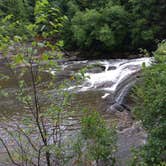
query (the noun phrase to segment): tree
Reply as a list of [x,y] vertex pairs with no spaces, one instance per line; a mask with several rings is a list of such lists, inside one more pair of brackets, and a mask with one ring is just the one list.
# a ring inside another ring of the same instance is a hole
[[30,9],[30,8],[29,4],[27,0],[7,0],[5,1],[1,0],[0,3],[0,8],[4,13],[5,17],[7,15],[11,15],[11,14],[13,15],[15,20],[17,20],[20,19],[18,20],[28,21],[30,12],[31,12]]
[[[52,59],[48,59],[52,57],[51,50],[55,47],[51,47],[49,51],[45,50],[45,51],[41,53],[40,50],[44,45],[44,43],[34,41],[27,46],[27,43],[19,36],[14,36],[13,40],[8,37],[1,37],[1,50],[3,54],[3,57],[11,72],[10,74],[14,77],[16,84],[18,88],[15,94],[17,100],[23,107],[23,111],[27,112],[30,116],[25,116],[22,120],[14,125],[7,124],[0,127],[9,135],[10,141],[14,141],[14,149],[10,149],[7,144],[1,136],[0,140],[8,154],[11,161],[14,165],[41,165],[41,163],[44,165],[50,166],[53,164],[60,165],[64,162],[65,158],[63,153],[62,146],[66,146],[62,142],[62,131],[60,127],[63,122],[63,111],[67,105],[68,97],[67,92],[63,92],[59,87],[59,94],[62,98],[62,101],[57,104],[51,103],[50,106],[45,108],[41,103],[39,99],[39,94],[40,92],[39,87],[42,80],[40,74],[42,72],[48,67],[56,68],[57,66]],[[15,53],[12,57],[8,57],[9,46],[12,46]],[[30,81],[25,80],[24,77],[29,74],[30,78]],[[47,86],[47,88],[51,88],[54,84],[50,82]],[[1,79],[9,79],[11,78],[4,75]],[[47,61],[47,65],[40,64],[45,61]],[[18,73],[18,66],[22,65]],[[1,93],[3,96],[3,89],[1,89]],[[54,76],[51,76],[52,80],[53,80]],[[46,93],[42,94],[46,96]],[[38,55],[39,57],[35,57]]]
[[164,18],[163,17],[164,11],[166,8],[165,2],[164,1],[150,0],[145,1],[141,0],[132,0],[130,1],[131,5],[131,9],[132,15],[133,20],[131,29],[132,41],[133,46],[137,48],[138,47],[142,47],[146,48],[150,47],[154,44],[154,40],[157,39],[161,40],[165,38],[165,26],[163,22],[165,22]]
[[[66,146],[62,140],[62,132],[61,126],[63,122],[64,111],[69,103],[70,94],[60,88],[64,88],[65,80],[63,86],[61,84],[57,90],[58,95],[62,98],[61,102],[56,103],[51,103],[49,107],[43,106],[39,98],[40,88],[42,80],[40,73],[48,69],[53,68],[58,70],[57,63],[55,63],[54,58],[59,59],[57,58],[61,56],[59,54],[55,54],[55,49],[58,53],[58,47],[61,45],[51,45],[50,41],[43,40],[41,41],[35,40],[36,34],[35,29],[37,25],[30,25],[26,28],[32,36],[33,41],[31,41],[26,35],[20,36],[12,31],[10,32],[14,33],[10,36],[5,33],[1,32],[0,37],[0,48],[2,55],[6,64],[9,68],[11,72],[9,76],[4,75],[1,72],[1,80],[6,80],[10,79],[11,74],[14,78],[18,89],[14,92],[15,96],[18,101],[23,107],[23,111],[27,112],[30,115],[22,118],[20,122],[14,125],[6,124],[1,126],[8,135],[10,140],[14,142],[14,149],[10,149],[7,144],[1,136],[0,141],[3,145],[7,152],[12,164],[17,165],[41,165],[41,164],[50,166],[51,165],[63,165],[67,157],[64,157],[64,154],[67,155],[67,152],[63,153]],[[55,84],[51,83],[55,78],[53,74],[51,77],[51,81],[47,84],[47,88],[51,88]],[[4,17],[3,23],[8,24],[9,19],[12,15]],[[0,93],[2,95],[8,95],[1,86]],[[25,79],[25,75],[29,75],[30,79],[28,81]],[[7,56],[10,51],[14,54],[11,56]],[[44,48],[47,47],[43,52],[39,51]],[[43,95],[48,95],[44,90]],[[18,28],[13,25],[14,30]],[[57,30],[55,26],[53,30]],[[51,98],[51,95],[46,97]],[[43,62],[47,64],[43,65]],[[67,112],[65,116],[67,117]],[[50,102],[50,100],[46,102]]]
[[[118,5],[114,5],[110,3],[104,8],[99,10],[97,9],[87,9],[83,11],[78,10],[75,14],[71,20],[71,24],[66,24],[72,27],[70,29],[72,33],[71,33],[70,39],[71,37],[73,43],[76,43],[77,47],[81,47],[82,49],[86,49],[107,50],[115,50],[119,47],[124,48],[121,43],[125,43],[128,31],[128,20],[129,16],[128,14],[123,7]],[[65,39],[66,35],[63,40],[67,42]],[[71,39],[70,42],[71,44]]]
[[41,34],[42,32],[42,36],[56,38],[57,36],[57,32],[59,32],[63,25],[62,24],[65,18],[61,13],[59,8],[52,3],[51,3],[47,0],[38,0],[36,3],[34,11],[35,19],[35,23],[37,27],[36,31],[37,31],[38,34]]
[[[92,1],[88,1],[70,0],[68,1],[62,0],[57,3],[61,8],[63,12],[68,18],[64,25],[64,29],[62,34],[66,48],[73,49],[77,49],[88,50],[90,49],[95,50],[116,52],[120,49],[124,51],[137,51],[139,47],[146,48],[153,50],[156,45],[156,40],[161,40],[165,38],[165,31],[166,27],[165,22],[164,11],[166,10],[166,6],[164,1],[150,0],[145,1],[141,0],[120,0],[116,1],[114,0]],[[92,26],[88,23],[91,21],[92,22]],[[94,17],[97,20],[93,20]]]

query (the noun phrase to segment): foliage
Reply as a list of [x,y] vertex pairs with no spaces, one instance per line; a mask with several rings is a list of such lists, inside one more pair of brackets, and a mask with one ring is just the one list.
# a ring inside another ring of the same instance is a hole
[[[61,93],[62,101],[57,104],[52,103],[48,108],[43,107],[39,98],[41,79],[40,73],[46,70],[46,68],[57,68],[56,63],[51,59],[52,55],[50,51],[44,51],[42,54],[40,51],[40,47],[43,48],[44,43],[33,42],[28,44],[24,43],[24,39],[19,36],[14,36],[13,40],[8,37],[1,37],[1,52],[3,53],[3,57],[6,63],[10,69],[11,73],[15,80],[18,89],[15,93],[16,98],[21,105],[23,105],[23,111],[27,112],[27,116],[23,117],[20,123],[16,123],[16,124],[12,126],[8,124],[4,127],[1,126],[8,134],[10,138],[15,144],[14,150],[9,149],[8,145],[1,137],[1,141],[7,151],[10,158],[13,164],[18,165],[24,165],[25,163],[29,165],[38,165],[42,164],[50,166],[53,162],[51,158],[54,158],[55,162],[54,163],[58,165],[62,163],[64,158],[61,150],[64,145],[60,146],[61,142],[61,136],[62,132],[59,126],[63,123],[62,112],[67,104],[68,98],[67,93]],[[12,47],[12,52],[16,53],[12,57],[8,57],[9,47]],[[25,80],[24,76],[29,74],[30,78],[30,81]],[[47,88],[51,88],[54,85],[50,82],[47,86]],[[40,64],[47,61],[48,64],[44,66]],[[5,77],[3,79],[11,79]],[[23,66],[18,69],[19,66]],[[52,80],[54,77],[52,75]],[[39,57],[35,57],[38,55]],[[37,66],[37,68],[33,66]],[[42,95],[46,95],[45,93]]]
[[[40,41],[36,40],[29,42],[26,35],[22,37],[13,32],[13,35],[9,36],[4,33],[0,35],[0,50],[2,53],[2,57],[9,68],[12,75],[2,75],[1,79],[5,81],[13,77],[18,89],[14,93],[17,100],[22,106],[23,111],[27,112],[27,116],[23,117],[19,122],[12,125],[5,123],[5,125],[1,126],[10,139],[14,144],[14,148],[10,149],[7,142],[4,141],[3,137],[0,137],[1,142],[5,148],[12,163],[16,165],[26,164],[31,165],[39,165],[41,164],[50,166],[53,165],[65,165],[74,156],[69,152],[73,150],[70,144],[61,136],[66,133],[61,126],[67,126],[68,115],[72,114],[71,109],[69,112],[70,100],[70,94],[64,90],[68,85],[68,81],[65,81],[56,88],[57,96],[61,100],[57,102],[52,100],[52,95],[48,95],[47,89],[55,88],[56,75],[50,75],[51,79],[41,93],[40,89],[42,82],[42,78],[40,74],[45,71],[49,71],[53,69],[57,71],[59,70],[56,60],[60,57],[59,54],[53,51],[59,51],[57,45],[53,45],[47,40]],[[92,133],[92,138],[89,134],[88,138],[85,132],[90,133],[92,127],[92,124],[89,129],[86,125],[86,118],[82,118],[82,135],[85,135],[84,140],[87,140],[87,146],[89,141],[95,141],[92,147],[88,146],[88,152],[91,156],[91,160],[101,161],[110,160],[114,162],[112,154],[115,148],[114,147],[115,140],[113,131],[108,130],[104,122],[97,113],[87,116],[88,123],[95,124],[96,133]],[[82,69],[78,75],[72,77],[72,82],[86,77],[84,73],[86,69]],[[32,35],[33,40],[37,33],[33,31],[37,26],[32,24],[27,27],[27,31]],[[40,95],[46,96],[48,98],[44,104],[40,99]],[[6,96],[11,95],[5,92],[1,86],[1,95]],[[13,16],[6,16],[3,23],[7,23],[8,19]],[[46,31],[40,35],[49,36],[50,33]],[[27,81],[25,78],[26,74],[30,77]],[[8,56],[10,51],[13,56]],[[98,122],[101,126],[97,127]]]
[[[124,51],[135,51],[139,48],[144,48],[152,50],[156,44],[156,42],[164,39],[166,32],[166,25],[165,14],[166,6],[164,0],[146,0],[148,1],[140,0],[100,0],[95,0],[91,1],[85,0],[52,0],[54,1],[46,0],[11,0],[13,1],[7,0],[6,1],[0,0],[0,17],[3,18],[9,15],[13,15],[12,22],[12,24],[18,21],[21,23],[16,29],[21,32],[26,28],[27,23],[34,24],[36,21],[36,30],[38,34],[44,33],[56,41],[59,39],[64,39],[64,44],[66,49],[76,49],[98,51],[105,51],[118,52],[119,50]],[[62,24],[64,25],[62,30]],[[60,33],[56,33],[60,31]]]
[[53,37],[51,38],[57,37],[57,33],[59,32],[63,25],[62,24],[62,23],[65,19],[65,17],[61,15],[61,13],[57,6],[54,5],[56,4],[51,3],[47,0],[38,0],[36,3],[36,5],[34,11],[35,19],[35,23],[37,27],[37,29],[36,30],[38,34],[41,34],[42,32],[42,36],[47,37]]
[[34,26],[34,25],[24,22],[21,20],[15,20],[14,15],[11,14],[6,16],[0,20],[0,27],[1,35],[3,36],[7,36],[13,38],[13,37],[19,35],[17,36],[21,36],[25,39],[26,38],[28,38],[30,41],[33,36],[34,32],[28,30]]
[[163,18],[166,7],[164,1],[150,0],[145,1],[141,0],[131,0],[127,1],[121,0],[117,1],[113,0],[89,1],[70,0],[68,1],[62,0],[57,3],[61,8],[66,16],[69,18],[65,25],[63,32],[63,37],[66,48],[75,49],[81,48],[82,50],[89,49],[105,51],[118,51],[119,49],[127,51],[137,50],[139,47],[152,49],[156,39],[160,40],[165,38],[165,19]]
[[78,142],[75,146],[77,151],[75,160],[79,163],[82,163],[82,165],[86,165],[91,162],[95,161],[97,165],[97,166],[101,165],[101,163],[105,165],[114,165],[115,163],[115,159],[114,154],[116,150],[116,132],[114,127],[108,128],[105,121],[98,112],[94,111],[85,111],[85,112],[81,121],[81,135],[79,139],[78,138]]
[[154,52],[155,57],[155,61],[153,63],[151,67],[144,67],[144,69],[140,86],[136,87],[136,89],[137,103],[141,103],[141,105],[137,105],[137,106],[134,112],[137,118],[141,120],[143,125],[146,130],[148,134],[148,138],[147,143],[143,148],[143,149],[140,154],[143,159],[144,163],[148,165],[156,165],[161,163],[165,161],[166,150],[166,144],[165,140],[166,134],[165,135],[166,125],[165,120],[166,116],[165,112],[166,108],[166,104],[165,106],[166,100],[166,65],[166,42],[164,42],[159,45],[159,47],[155,53]]
[[[133,46],[138,47],[148,47],[149,45],[151,46],[155,39],[157,34],[158,34],[162,33],[158,30],[163,27],[161,26],[156,22],[158,17],[158,20],[159,18],[161,23],[162,21],[162,16],[161,12],[158,11],[161,6],[159,5],[163,5],[165,4],[161,4],[157,1],[153,0],[141,1],[143,0],[131,0],[131,8],[132,14],[134,21],[132,25],[131,33],[132,41]],[[166,7],[165,5],[164,9]],[[164,38],[164,35],[163,36]]]
[[[57,95],[61,100],[58,102],[52,101],[52,95],[48,95],[47,89],[55,88],[55,75],[49,75],[50,79],[44,87],[43,91],[41,93],[42,80],[41,73],[54,69],[59,70],[59,68],[55,60],[58,60],[61,56],[58,49],[61,43],[56,43],[59,45],[52,45],[49,41],[41,40],[43,41],[33,40],[31,43],[25,34],[25,36],[19,36],[14,32],[10,37],[7,33],[2,33],[0,36],[0,47],[1,55],[5,64],[9,68],[10,74],[6,75],[1,74],[1,80],[6,81],[13,78],[18,89],[13,92],[17,101],[22,107],[22,111],[26,112],[26,116],[22,117],[19,122],[12,125],[5,123],[1,126],[1,130],[4,130],[8,136],[10,141],[14,143],[14,147],[11,149],[1,136],[0,141],[6,150],[10,160],[15,165],[41,165],[41,163],[44,165],[64,165],[68,157],[66,149],[69,146],[63,141],[62,136],[64,130],[60,127],[66,123],[69,112],[67,107],[70,103],[70,94],[63,89],[68,87],[68,82],[65,81],[57,87]],[[27,30],[34,40],[36,34],[33,30],[37,27],[34,25],[28,25]],[[11,93],[7,94],[4,88],[0,86],[0,94],[5,97],[11,95]],[[47,96],[47,100],[43,103],[40,99],[40,95]],[[11,16],[6,16],[3,23],[7,24]],[[29,75],[29,80],[24,78]],[[58,52],[55,54],[55,50]]]
[[73,18],[71,21],[72,26],[71,27],[73,35],[73,37],[78,46],[84,48],[88,48],[93,47],[93,49],[96,45],[100,47],[100,49],[105,48],[109,49],[113,49],[119,46],[124,40],[127,33],[127,29],[123,28],[126,26],[127,19],[127,15],[121,6],[113,6],[108,7],[108,6],[100,12],[94,9],[86,9],[88,10],[82,12],[78,12]]
[[[92,49],[105,50],[105,49],[109,50],[113,50],[115,49],[124,42],[127,34],[128,28],[127,30],[128,18],[128,13],[124,10],[122,6],[116,5],[112,5],[112,3],[109,3],[106,7],[99,10],[97,6],[93,8],[89,7],[85,10],[81,10],[75,5],[75,10],[71,10],[76,12],[75,13],[71,19],[71,22],[69,19],[66,24],[69,28],[68,30],[66,27],[64,34],[64,41],[66,45],[68,45],[69,37],[70,39],[70,45],[77,45],[75,46],[80,47],[83,49],[87,49],[91,48]],[[69,4],[69,9],[74,7]],[[69,33],[70,29],[72,31]],[[66,35],[71,35],[70,37]]]
[[28,21],[32,19],[33,18],[29,18],[31,17],[33,12],[33,7],[31,6],[33,6],[35,2],[30,0],[4,0],[6,1],[0,0],[0,10],[3,16],[12,15],[14,16],[15,21],[17,20]]
[[[32,37],[43,38],[47,38],[47,40],[52,40],[55,42],[59,40],[59,32],[63,25],[61,24],[65,21],[66,17],[62,15],[60,10],[54,3],[47,0],[29,1],[30,0],[22,1],[24,0],[14,1],[7,1],[9,0],[1,2],[2,8],[0,5],[1,16],[0,25],[1,33],[2,35],[6,35],[12,37],[15,35],[22,36],[29,38],[29,41],[33,40]],[[13,6],[17,4],[18,2],[18,7],[17,9],[13,7]],[[29,29],[31,29],[31,31],[29,34]]]

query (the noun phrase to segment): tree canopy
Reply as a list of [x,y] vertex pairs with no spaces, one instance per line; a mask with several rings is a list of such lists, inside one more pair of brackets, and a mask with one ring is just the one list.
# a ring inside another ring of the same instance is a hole
[[112,51],[117,51],[122,50],[127,51],[131,51],[135,50],[140,47],[145,48],[153,49],[155,45],[155,41],[164,39],[166,35],[165,26],[166,28],[166,21],[164,17],[166,9],[166,5],[164,1],[150,0],[145,1],[141,0],[130,0],[126,1],[122,0],[114,1],[116,0],[88,1],[71,0],[67,1],[63,0],[59,2],[59,4],[64,14],[68,16],[68,20],[65,25],[63,36],[64,41],[67,48],[72,48],[90,49]]
[[[49,3],[45,9],[45,14],[50,13],[57,15],[57,11],[53,11],[51,7],[55,7],[67,18],[64,23],[63,21],[64,27],[61,31],[61,37],[64,41],[65,49],[74,50],[87,50],[116,52],[123,51],[129,52],[138,50],[138,48],[146,48],[152,50],[155,48],[157,41],[163,40],[166,36],[166,22],[165,17],[166,5],[164,0],[159,1],[157,0],[90,0],[36,0],[38,1],[30,0],[5,0],[7,1],[0,0],[0,16],[3,17],[9,15],[13,15],[13,19],[31,23],[40,20],[36,16],[36,5],[44,3]],[[55,15],[55,19],[51,18],[51,23],[58,23]]]

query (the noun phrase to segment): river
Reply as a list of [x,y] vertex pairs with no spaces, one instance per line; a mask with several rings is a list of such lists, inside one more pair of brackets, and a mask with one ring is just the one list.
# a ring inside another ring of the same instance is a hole
[[[71,85],[65,90],[70,92],[74,94],[72,101],[73,107],[78,110],[81,110],[81,108],[86,107],[90,110],[96,110],[100,112],[105,117],[107,121],[114,120],[118,121],[117,131],[118,129],[118,139],[117,143],[118,147],[118,151],[116,155],[118,159],[118,166],[124,166],[131,154],[129,150],[133,147],[137,147],[145,143],[147,135],[141,127],[139,123],[133,120],[132,115],[130,111],[132,108],[132,104],[131,100],[127,95],[132,86],[134,85],[138,78],[143,63],[150,66],[151,58],[146,58],[129,59],[131,60],[123,59],[97,60],[71,61],[67,61],[59,62],[60,68],[62,70],[58,71],[51,69],[47,70],[41,73],[42,77],[41,92],[44,88],[44,85],[48,83],[50,75],[57,75],[57,80],[56,84],[61,82],[65,79],[69,79],[73,74],[79,71],[82,67],[87,67],[85,74],[86,78],[83,82],[78,85]],[[28,113],[22,111],[22,107],[16,99],[16,97],[13,92],[16,91],[16,83],[9,70],[2,61],[0,68],[0,72],[8,75],[12,78],[5,82],[0,81],[0,84],[6,92],[10,92],[10,97],[0,97],[0,123],[3,124],[3,116],[11,119],[16,122]],[[54,89],[49,89],[46,91],[54,97],[56,101],[56,88]],[[0,155],[0,163],[5,150],[2,147]],[[41,95],[41,101],[45,102],[47,97]],[[28,82],[28,74],[26,79]],[[0,132],[2,136],[2,132],[0,131]]]

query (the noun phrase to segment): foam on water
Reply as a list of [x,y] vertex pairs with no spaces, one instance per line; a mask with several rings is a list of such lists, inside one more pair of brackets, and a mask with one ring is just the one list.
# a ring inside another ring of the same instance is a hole
[[[88,78],[86,81],[86,83],[90,86],[83,86],[81,90],[82,91],[88,90],[94,88],[94,89],[96,88],[97,89],[99,84],[100,85],[103,84],[107,82],[112,82],[112,86],[104,87],[104,86],[99,89],[101,89],[112,92],[116,91],[117,87],[120,83],[131,75],[141,70],[142,65],[144,62],[146,66],[150,65],[151,61],[151,58],[138,58],[140,59],[127,60],[123,60],[116,62],[111,62],[107,61],[101,62],[105,67],[105,71],[104,71],[100,73],[86,73],[86,75]],[[108,70],[110,66],[115,67],[117,68],[113,70]],[[85,83],[84,85],[86,85]]]
[[104,99],[108,97],[107,96],[111,95],[108,93],[106,93],[100,98]]
[[[87,78],[82,85],[72,85],[68,88],[63,90],[83,92],[91,90],[102,90],[106,91],[106,95],[102,96],[103,99],[107,97],[110,93],[113,94],[116,92],[120,85],[125,86],[122,88],[122,92],[126,92],[124,94],[120,93],[118,99],[124,96],[124,95],[127,91],[124,89],[129,89],[130,86],[127,86],[131,83],[129,82],[128,81],[128,85],[123,85],[123,82],[128,79],[141,70],[143,62],[147,67],[151,64],[152,58],[146,57],[142,58],[132,59],[131,60],[123,59],[109,60],[83,61],[77,61],[67,62],[61,65],[62,72],[63,71],[67,70],[65,71],[72,73],[73,73],[77,72],[73,70],[76,65],[79,69],[80,66],[80,69],[82,65],[87,66],[92,66],[97,64],[97,67],[103,69],[101,72],[96,72],[95,74],[95,69],[93,73],[88,72],[84,74]],[[52,69],[50,69],[46,72],[52,73],[51,74],[55,75],[57,71]]]

